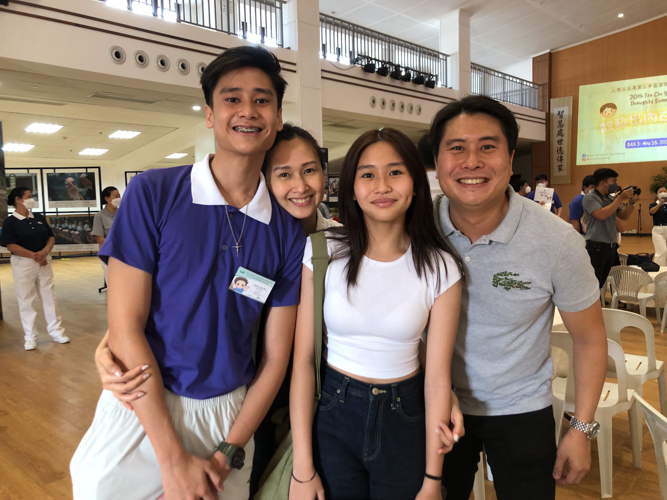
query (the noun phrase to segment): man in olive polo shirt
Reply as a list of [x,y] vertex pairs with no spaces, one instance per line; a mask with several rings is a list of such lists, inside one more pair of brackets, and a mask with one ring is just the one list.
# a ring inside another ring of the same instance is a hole
[[[445,458],[443,480],[448,500],[469,500],[480,452],[484,447],[493,475],[498,500],[554,500],[556,484],[579,483],[590,467],[590,438],[596,433],[593,419],[604,381],[606,369],[607,344],[596,280],[581,236],[566,222],[549,214],[538,205],[517,195],[508,185],[512,172],[512,161],[518,135],[518,126],[512,113],[503,105],[484,96],[471,96],[447,105],[432,119],[431,134],[439,181],[445,196],[436,200],[436,212],[441,230],[464,261],[466,276],[460,322],[452,362],[452,381],[464,418],[466,433]],[[555,306],[559,307],[564,323],[573,338],[575,371],[576,406],[571,427],[556,449],[551,390],[553,368],[550,356],[550,335]]]

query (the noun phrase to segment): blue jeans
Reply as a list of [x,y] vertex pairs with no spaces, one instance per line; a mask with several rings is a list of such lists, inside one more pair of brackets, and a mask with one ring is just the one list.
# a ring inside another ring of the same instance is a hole
[[315,465],[322,479],[327,500],[414,500],[421,488],[425,472],[425,419],[424,380],[422,372],[399,383],[376,385],[368,384],[345,375],[327,366],[323,383],[321,400],[315,416],[313,433]]

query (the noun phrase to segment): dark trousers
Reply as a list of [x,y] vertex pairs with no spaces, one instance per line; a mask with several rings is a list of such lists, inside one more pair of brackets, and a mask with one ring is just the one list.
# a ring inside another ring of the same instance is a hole
[[555,481],[552,475],[556,459],[555,430],[552,408],[550,406],[544,409],[528,413],[502,416],[480,416],[464,415],[465,435],[445,457],[443,468],[443,484],[447,491],[446,500],[468,500],[471,494],[481,452],[484,447],[487,460],[492,470],[495,488],[498,500],[553,500],[555,496]]
[[422,373],[403,381],[394,384],[372,385],[356,380],[328,367],[325,376],[320,403],[316,413],[313,432],[315,466],[322,478],[327,500],[414,500],[421,488],[425,472],[425,422],[424,379]]
[[591,241],[587,241],[586,245],[596,277],[599,282],[599,288],[602,288],[605,284],[610,271],[618,257],[617,248],[616,244],[603,243]]

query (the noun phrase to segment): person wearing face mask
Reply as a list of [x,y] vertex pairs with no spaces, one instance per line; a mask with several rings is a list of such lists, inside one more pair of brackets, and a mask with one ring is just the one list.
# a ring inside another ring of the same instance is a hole
[[17,187],[11,191],[8,197],[8,203],[16,208],[13,214],[4,221],[0,238],[0,243],[11,252],[11,264],[20,316],[25,335],[25,350],[36,350],[38,333],[35,328],[36,311],[32,304],[36,294],[40,296],[47,324],[47,329],[54,342],[64,344],[71,341],[64,333],[61,317],[57,309],[53,292],[54,276],[49,253],[55,244],[55,236],[46,219],[40,214],[31,213],[36,203],[29,188]]
[[667,186],[662,186],[657,189],[656,196],[657,194],[656,202],[649,205],[649,212],[653,219],[652,237],[655,250],[654,262],[661,266],[667,266]]
[[[553,197],[553,201],[551,207],[551,212],[560,217],[562,210],[562,203],[559,197],[554,190]],[[547,176],[543,174],[540,174],[535,177],[536,184],[536,188],[543,187],[548,187],[548,181]],[[527,191],[526,198],[534,201],[535,191]]]
[[[595,188],[583,197],[582,202],[587,229],[585,234],[586,246],[601,289],[605,284],[608,276],[617,254],[618,238],[616,223],[618,218],[625,221],[629,218],[633,211],[638,198],[631,186],[620,191],[617,182],[618,173],[610,168],[600,168],[593,173]],[[627,201],[627,207],[620,206]],[[615,193],[614,198],[609,194]]]
[[[101,248],[110,230],[117,211],[121,201],[121,197],[118,189],[112,186],[107,186],[102,192],[102,197],[105,207],[95,215],[93,223],[93,230],[91,234],[96,237],[97,243]],[[102,265],[104,273],[105,285],[108,281],[108,265],[102,261]]]
[[530,193],[531,193],[531,187],[526,179],[520,179],[516,182],[515,186],[515,190],[520,196],[525,197]]
[[582,235],[586,235],[586,226],[585,222],[582,201],[584,196],[595,188],[595,184],[593,176],[589,175],[584,177],[582,184],[582,192],[571,201],[569,205],[569,223]]

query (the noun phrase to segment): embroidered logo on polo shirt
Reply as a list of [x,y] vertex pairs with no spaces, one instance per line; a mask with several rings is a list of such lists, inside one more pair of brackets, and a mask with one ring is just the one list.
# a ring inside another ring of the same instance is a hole
[[497,288],[500,287],[507,291],[512,289],[525,290],[529,290],[530,288],[531,281],[517,280],[512,277],[518,277],[520,273],[514,273],[507,271],[494,274],[492,282],[492,285]]

